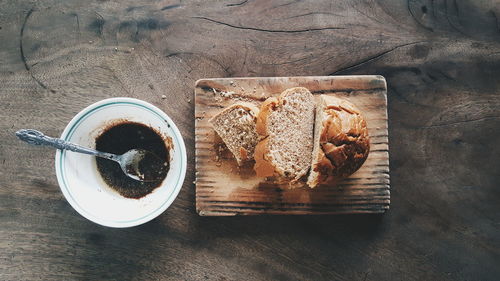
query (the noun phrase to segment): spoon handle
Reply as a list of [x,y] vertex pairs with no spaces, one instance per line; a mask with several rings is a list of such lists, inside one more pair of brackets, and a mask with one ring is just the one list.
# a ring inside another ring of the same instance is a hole
[[48,137],[41,132],[36,130],[30,129],[23,129],[16,132],[16,136],[23,141],[28,143],[32,145],[47,146],[53,147],[57,149],[74,151],[75,152],[93,155],[104,158],[117,161],[118,156],[114,154],[102,152],[89,148],[85,147],[57,138]]

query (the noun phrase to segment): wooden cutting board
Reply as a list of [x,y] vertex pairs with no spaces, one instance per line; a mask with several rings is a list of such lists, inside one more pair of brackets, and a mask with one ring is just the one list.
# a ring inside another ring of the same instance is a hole
[[[386,80],[381,76],[366,76],[283,77],[203,79],[196,82],[195,93],[196,202],[197,212],[202,216],[220,216],[270,214],[327,214],[350,213],[382,213],[389,209],[390,199],[389,153],[388,140]],[[355,173],[335,186],[320,186],[311,190],[303,182],[299,188],[291,189],[285,184],[281,185],[271,180],[256,177],[253,168],[253,162],[238,168],[236,161],[208,122],[210,118],[226,107],[238,101],[247,101],[258,105],[270,96],[277,96],[285,89],[298,86],[306,87],[315,95],[326,94],[348,99],[362,111],[367,121],[371,142],[370,153],[364,165]]]

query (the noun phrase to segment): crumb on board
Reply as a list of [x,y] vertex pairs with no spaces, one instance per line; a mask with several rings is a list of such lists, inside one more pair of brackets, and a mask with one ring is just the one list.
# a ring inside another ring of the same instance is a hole
[[162,95],[161,97],[162,99],[166,99],[168,97],[166,95]]
[[[235,95],[235,92],[233,91],[220,91],[214,88],[212,88],[212,92],[214,93],[215,99],[218,102],[222,102],[224,98],[225,99],[234,98],[233,95]],[[238,97],[237,97],[234,99],[238,99]]]
[[224,97],[231,97],[234,95],[232,94],[236,94],[232,91],[228,92],[220,92],[220,95]]
[[225,146],[221,145],[219,145],[218,148],[218,152],[220,153],[224,152],[225,148]]
[[202,111],[200,115],[202,116],[196,116],[195,119],[197,120],[201,120],[205,118],[205,111],[203,111],[203,113]]
[[[244,101],[253,103],[255,102],[254,98],[247,97],[245,93],[245,88],[241,87],[240,93],[237,93],[233,91],[222,91],[214,88],[210,88],[213,93],[215,101],[219,103],[223,102],[224,100],[231,99],[237,101]],[[266,97],[264,93],[262,93],[262,97]],[[254,89],[254,93],[258,92],[256,91],[258,90]]]

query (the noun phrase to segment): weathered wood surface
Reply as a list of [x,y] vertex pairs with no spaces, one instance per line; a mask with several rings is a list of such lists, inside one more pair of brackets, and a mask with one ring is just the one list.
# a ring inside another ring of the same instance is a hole
[[[207,1],[36,1],[0,1],[0,280],[136,279],[194,280],[498,280],[500,273],[500,176],[498,162],[500,158],[500,6],[498,1],[451,0],[279,1],[255,0]],[[194,82],[199,78],[223,77],[327,75],[332,74],[379,74],[387,78],[391,183],[391,209],[382,216],[267,216],[208,218],[198,216],[195,211],[194,166]],[[52,150],[29,147],[16,140],[13,134],[18,128],[35,127],[51,135],[59,135],[71,117],[85,106],[101,99],[114,96],[129,96],[143,99],[160,107],[177,123],[185,139],[190,160],[185,185],[173,205],[154,221],[133,229],[107,229],[85,220],[66,203],[57,185]]]
[[[389,207],[390,202],[389,149],[388,143],[386,82],[383,77],[370,75],[359,76],[325,76],[291,77],[202,79],[196,83],[195,94],[195,125],[196,211],[203,216],[219,216],[273,214],[340,214],[363,213],[384,213]],[[370,153],[363,166],[350,177],[335,185],[324,185],[311,190],[305,182],[299,181],[291,190],[287,183],[279,183],[272,179],[256,178],[252,161],[239,168],[233,155],[227,150],[209,122],[210,119],[224,108],[238,101],[250,102],[258,106],[270,96],[277,96],[285,89],[298,86],[306,87],[315,95],[332,95],[343,98],[353,103],[362,111],[367,123],[371,141]]]

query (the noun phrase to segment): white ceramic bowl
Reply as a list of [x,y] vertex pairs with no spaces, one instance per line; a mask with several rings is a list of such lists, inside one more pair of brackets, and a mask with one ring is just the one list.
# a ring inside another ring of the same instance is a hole
[[114,121],[123,119],[144,124],[153,127],[163,134],[172,138],[173,147],[170,152],[171,159],[169,172],[162,184],[151,193],[140,199],[131,199],[123,197],[106,185],[97,170],[95,157],[68,151],[57,151],[55,162],[56,173],[59,185],[66,199],[76,211],[89,220],[102,225],[112,227],[129,227],[139,225],[149,221],[158,216],[169,207],[179,193],[184,181],[186,170],[187,161],[185,145],[179,130],[168,116],[158,108],[146,102],[130,98],[110,98],[93,104],[79,112],[68,124],[62,134],[61,138],[68,141],[95,149],[95,140],[105,127]]

